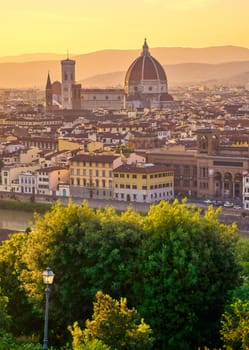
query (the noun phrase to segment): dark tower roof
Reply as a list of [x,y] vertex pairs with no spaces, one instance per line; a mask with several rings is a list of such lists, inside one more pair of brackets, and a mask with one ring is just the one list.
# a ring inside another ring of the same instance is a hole
[[49,71],[48,74],[46,86],[46,90],[51,89],[52,89],[52,86]]

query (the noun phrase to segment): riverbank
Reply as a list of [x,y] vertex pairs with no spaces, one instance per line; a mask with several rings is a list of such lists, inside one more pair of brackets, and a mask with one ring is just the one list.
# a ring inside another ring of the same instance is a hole
[[51,204],[46,204],[48,203],[29,201],[25,200],[9,199],[0,199],[0,209],[18,210],[28,212],[33,212],[44,213],[51,208]]

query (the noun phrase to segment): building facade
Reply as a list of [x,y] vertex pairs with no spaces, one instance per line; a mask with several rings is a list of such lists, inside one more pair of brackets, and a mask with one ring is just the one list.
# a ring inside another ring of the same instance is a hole
[[172,147],[153,150],[147,153],[147,161],[159,164],[163,164],[174,169],[175,177],[174,185],[176,195],[197,198],[204,198],[227,199],[235,201],[242,201],[243,185],[243,173],[249,169],[249,151],[248,147],[233,147],[220,145],[220,139],[218,130],[213,129],[197,130],[197,150],[187,150],[183,147]]
[[162,200],[172,200],[174,197],[174,175],[173,171],[162,165],[157,165],[145,163],[135,163],[131,164],[124,164],[113,170],[114,178],[114,199],[117,200],[130,202],[153,203]]
[[121,156],[98,154],[79,154],[69,159],[70,175],[70,192],[72,197],[76,197],[90,199],[88,198],[103,199],[113,199],[113,170],[117,167],[122,164]]

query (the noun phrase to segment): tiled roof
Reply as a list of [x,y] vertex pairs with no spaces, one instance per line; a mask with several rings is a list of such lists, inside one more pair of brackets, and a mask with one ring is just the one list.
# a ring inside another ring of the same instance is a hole
[[128,173],[126,172],[135,173],[153,173],[157,172],[174,171],[163,165],[156,164],[151,165],[147,165],[141,164],[142,165],[134,164],[124,164],[114,169],[116,170],[113,170],[114,173],[119,172],[123,172]]
[[71,158],[70,161],[85,161],[89,162],[90,161],[94,162],[111,163],[116,159],[120,157],[118,154],[117,156],[111,155],[106,155],[84,154],[80,154]]

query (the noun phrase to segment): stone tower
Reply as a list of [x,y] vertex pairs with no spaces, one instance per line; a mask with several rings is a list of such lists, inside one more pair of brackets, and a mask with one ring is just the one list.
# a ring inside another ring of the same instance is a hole
[[213,155],[217,154],[219,150],[220,140],[220,136],[218,131],[213,129],[200,129],[198,130],[197,131],[197,149],[199,154],[202,153],[202,154]]
[[64,109],[72,109],[72,85],[75,84],[75,61],[68,58],[66,59],[61,61],[62,84],[62,105]]

